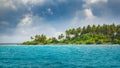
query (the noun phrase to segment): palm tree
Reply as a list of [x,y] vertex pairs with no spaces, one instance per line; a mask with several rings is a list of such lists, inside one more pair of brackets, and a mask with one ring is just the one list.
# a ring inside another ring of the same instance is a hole
[[40,35],[36,35],[35,37],[35,41],[39,42],[41,37]]
[[86,29],[87,34],[88,33],[92,33],[91,32],[92,29],[90,25],[88,25]]
[[96,28],[96,32],[97,34],[101,33],[101,26],[99,24]]
[[64,37],[64,35],[62,34],[58,36],[58,39],[63,39]]
[[66,39],[70,39],[71,29],[65,31],[66,35]]
[[42,34],[41,36],[40,34],[39,43],[44,44],[46,43],[47,39],[47,37],[46,36]]
[[54,37],[52,37],[51,40],[52,40],[51,43],[58,43],[58,40]]
[[82,29],[81,35],[82,34],[86,34],[86,29],[85,25]]
[[30,36],[31,40],[35,39],[31,36],[31,38]]
[[81,33],[81,28],[80,27],[76,29],[77,36],[78,35],[82,34]]

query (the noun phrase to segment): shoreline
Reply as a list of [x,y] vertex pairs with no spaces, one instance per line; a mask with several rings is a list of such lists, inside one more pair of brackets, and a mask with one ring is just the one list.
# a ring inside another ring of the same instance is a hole
[[29,45],[17,44],[12,44],[14,45],[10,44],[11,45],[7,44],[3,44],[1,45],[0,43],[0,46],[119,46],[120,44],[51,44],[39,45]]

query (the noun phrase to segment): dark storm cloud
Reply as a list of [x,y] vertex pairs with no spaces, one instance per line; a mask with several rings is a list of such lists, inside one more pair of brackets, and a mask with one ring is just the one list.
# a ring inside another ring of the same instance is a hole
[[100,17],[102,16],[107,17],[107,15],[110,16],[110,15],[115,17],[116,15],[116,17],[119,16],[120,16],[120,6],[119,8],[120,4],[120,0],[108,0],[105,4],[104,2],[92,4],[87,7],[90,8],[91,8],[93,12],[94,15]]
[[[81,0],[82,1],[74,0],[75,1],[71,0],[66,2],[61,3],[57,3],[57,2],[54,4],[47,4],[40,6],[42,5],[38,5],[33,8],[32,11],[34,15],[38,15],[43,17],[47,19],[47,20],[51,20],[62,19],[68,18],[74,15],[77,10],[82,9],[83,1]],[[53,14],[48,13],[48,9],[50,9]]]
[[112,14],[116,16],[120,16],[120,0],[109,0],[107,4],[109,9],[111,9]]

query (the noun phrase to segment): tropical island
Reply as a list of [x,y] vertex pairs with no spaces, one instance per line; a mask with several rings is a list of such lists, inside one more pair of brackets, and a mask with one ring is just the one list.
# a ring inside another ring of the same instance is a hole
[[57,39],[56,37],[47,38],[46,35],[37,35],[34,37],[31,36],[31,41],[26,41],[22,43],[25,45],[38,45],[53,44],[108,44],[106,43],[115,44],[120,44],[120,25],[111,24],[111,25],[104,24],[102,25],[96,25],[98,26],[94,25],[91,25],[85,26],[81,28],[81,27],[69,29],[65,31],[65,36],[64,34],[60,34]]

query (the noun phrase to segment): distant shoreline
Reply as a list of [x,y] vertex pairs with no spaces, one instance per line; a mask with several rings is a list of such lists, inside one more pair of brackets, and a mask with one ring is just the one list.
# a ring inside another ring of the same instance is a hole
[[14,45],[27,46],[44,46],[48,45],[53,46],[69,46],[76,45],[80,46],[79,45],[81,46],[84,45],[82,46],[87,45],[89,46],[90,45],[98,45],[96,46],[101,45],[107,45],[105,46],[110,45],[120,45],[120,44],[112,44],[108,43],[104,44],[47,44],[39,45],[41,44],[36,45],[32,45],[31,43],[31,45],[27,45],[20,43],[0,43],[0,45],[6,45],[11,46],[9,45]]
[[0,43],[0,45],[22,45],[22,43]]

